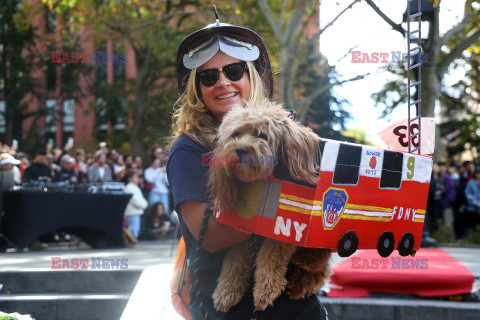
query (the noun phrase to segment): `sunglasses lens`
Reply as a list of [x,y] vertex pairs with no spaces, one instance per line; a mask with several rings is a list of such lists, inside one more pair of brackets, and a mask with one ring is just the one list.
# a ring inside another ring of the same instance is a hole
[[243,63],[235,63],[224,67],[223,70],[227,78],[232,81],[237,81],[241,79],[245,70],[245,64]]
[[[226,77],[231,81],[238,81],[242,78],[246,68],[246,63],[241,62],[239,63],[235,63],[228,65],[224,66],[222,69]],[[197,77],[198,81],[202,83],[206,87],[210,87],[216,84],[218,80],[219,76],[219,69],[207,69],[197,73]]]
[[213,86],[217,81],[218,79],[218,74],[219,74],[218,70],[214,69],[209,69],[199,72],[198,75],[197,74],[199,80],[204,86],[209,87]]

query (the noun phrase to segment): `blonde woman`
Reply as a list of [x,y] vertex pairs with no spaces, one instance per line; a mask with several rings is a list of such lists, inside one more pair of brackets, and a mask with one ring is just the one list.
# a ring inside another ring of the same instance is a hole
[[[242,27],[219,23],[217,18],[217,22],[193,33],[182,42],[177,53],[177,72],[180,95],[179,108],[174,115],[173,126],[174,134],[167,163],[167,173],[174,200],[174,208],[179,215],[181,230],[185,240],[188,264],[193,274],[195,286],[190,289],[191,302],[189,308],[193,320],[206,319],[326,319],[325,310],[315,295],[299,300],[292,300],[284,293],[270,306],[264,311],[260,312],[254,310],[251,284],[242,300],[226,313],[216,311],[213,306],[212,296],[225,254],[225,249],[248,239],[248,235],[216,222],[204,213],[210,197],[207,187],[208,173],[205,157],[215,146],[215,132],[223,117],[232,107],[249,103],[254,104],[272,96],[273,90],[273,78],[267,51],[262,39],[253,31]],[[199,240],[203,221],[204,236]]]

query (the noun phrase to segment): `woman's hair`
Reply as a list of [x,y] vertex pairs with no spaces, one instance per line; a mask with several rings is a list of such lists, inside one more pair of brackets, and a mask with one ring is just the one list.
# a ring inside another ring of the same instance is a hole
[[[210,148],[213,148],[216,133],[216,129],[219,125],[217,120],[204,103],[202,99],[197,84],[196,75],[197,67],[190,72],[186,89],[184,93],[178,99],[176,105],[181,106],[176,109],[172,117],[173,121],[172,127],[173,133],[170,139],[169,148],[177,138],[182,135],[187,135],[198,142],[205,145]],[[248,72],[250,83],[250,95],[246,104],[253,104],[261,101],[265,99],[266,90],[262,79],[252,62],[247,61]]]
[[161,206],[164,210],[164,214],[165,212],[164,206],[162,202],[156,202],[148,209],[147,213],[147,217],[152,217],[156,215],[158,210],[158,207]]
[[136,174],[138,173],[131,171],[129,171],[125,173],[122,179],[122,183],[123,181],[126,185],[132,177],[139,174]]

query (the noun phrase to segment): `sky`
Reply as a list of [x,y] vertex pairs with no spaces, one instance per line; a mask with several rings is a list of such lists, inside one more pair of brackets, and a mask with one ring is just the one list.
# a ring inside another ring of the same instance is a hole
[[[382,107],[376,107],[371,97],[373,93],[378,92],[392,75],[387,72],[379,70],[386,63],[352,63],[352,54],[348,54],[343,60],[342,58],[352,48],[357,51],[365,52],[370,54],[374,52],[389,53],[387,60],[392,61],[391,51],[397,51],[406,52],[407,45],[406,41],[399,32],[395,31],[363,1],[349,10],[320,36],[320,52],[326,56],[331,65],[335,65],[338,73],[345,79],[370,73],[365,79],[335,87],[334,91],[340,97],[347,99],[352,105],[344,105],[345,109],[351,113],[353,120],[347,123],[348,128],[364,129],[368,134],[368,140],[380,145],[384,144],[376,134],[393,123],[408,118],[408,111],[406,105],[398,107],[389,119],[378,119],[382,111]],[[443,0],[440,15],[440,33],[442,34],[462,18],[464,0]],[[320,20],[321,28],[328,23],[354,0],[321,0]],[[376,5],[395,22],[400,23],[407,6],[407,0],[375,0]],[[422,29],[422,33],[426,34],[427,30]]]

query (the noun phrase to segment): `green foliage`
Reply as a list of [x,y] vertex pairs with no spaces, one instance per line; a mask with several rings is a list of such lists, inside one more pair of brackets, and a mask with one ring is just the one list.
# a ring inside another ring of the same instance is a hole
[[0,320],[17,320],[19,319],[15,316],[7,315],[2,315],[1,317],[0,315]]
[[477,225],[474,231],[470,231],[465,238],[459,240],[458,242],[461,244],[480,244],[480,225]]
[[381,72],[388,72],[392,74],[395,79],[388,81],[380,91],[371,95],[372,98],[375,102],[376,106],[380,106],[383,107],[381,117],[385,118],[389,116],[393,111],[396,108],[400,105],[407,103],[407,72],[403,64],[404,63],[391,63],[381,68]]
[[444,224],[443,224],[439,226],[437,230],[431,237],[438,241],[436,242],[443,243],[450,243],[451,241],[450,237],[451,231],[450,227],[448,225]]
[[448,155],[451,157],[464,151],[471,151],[471,149],[477,149],[480,144],[480,100],[479,96],[480,92],[480,55],[473,54],[463,62],[466,69],[465,77],[461,79],[444,92],[440,99],[445,109],[444,117],[444,121],[440,126],[442,136],[446,136],[449,141],[447,148]]

